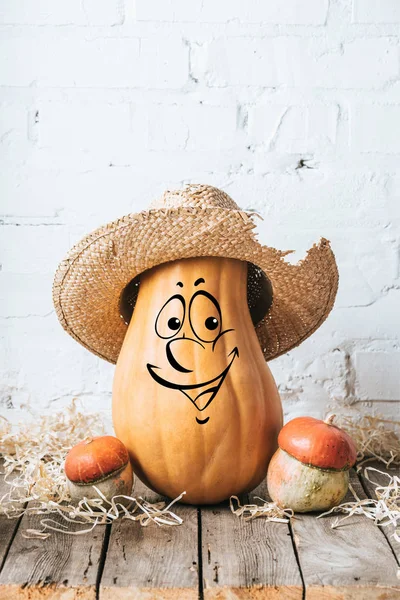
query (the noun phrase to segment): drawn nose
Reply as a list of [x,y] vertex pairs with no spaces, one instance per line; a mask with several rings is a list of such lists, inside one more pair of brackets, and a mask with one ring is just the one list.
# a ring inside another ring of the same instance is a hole
[[176,338],[168,342],[166,348],[167,359],[173,368],[180,372],[185,373],[193,372],[194,370],[186,367],[192,366],[188,364],[193,351],[193,344],[198,344],[203,347],[201,343],[194,339],[184,337]]

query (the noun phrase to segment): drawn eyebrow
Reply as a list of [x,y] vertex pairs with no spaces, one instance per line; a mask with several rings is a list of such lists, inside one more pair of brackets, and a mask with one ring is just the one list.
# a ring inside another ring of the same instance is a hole
[[179,283],[178,281],[176,285],[180,287],[183,287],[183,283],[179,281]]
[[201,283],[205,283],[205,280],[202,278],[200,278],[196,280],[194,284],[194,286],[196,286],[200,284]]

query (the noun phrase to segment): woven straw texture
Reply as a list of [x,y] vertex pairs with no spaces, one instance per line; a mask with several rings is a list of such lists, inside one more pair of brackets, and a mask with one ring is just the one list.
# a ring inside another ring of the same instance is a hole
[[261,348],[266,360],[274,358],[297,346],[321,325],[332,308],[338,287],[338,274],[335,259],[328,240],[323,239],[309,250],[305,259],[294,266],[283,259],[288,253],[259,244],[254,233],[254,215],[240,210],[234,201],[224,192],[208,185],[189,185],[180,190],[165,192],[159,201],[153,203],[148,211],[127,215],[94,231],[75,245],[58,267],[53,286],[53,300],[60,323],[70,335],[93,353],[113,363],[117,361],[127,328],[120,315],[120,296],[126,285],[135,277],[144,271],[162,263],[179,259],[204,256],[226,257],[249,262],[261,268],[272,283],[273,303],[266,315],[255,327]]

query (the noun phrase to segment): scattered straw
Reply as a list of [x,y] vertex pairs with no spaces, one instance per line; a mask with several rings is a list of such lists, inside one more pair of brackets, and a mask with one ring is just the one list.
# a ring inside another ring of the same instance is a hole
[[[85,534],[98,525],[110,523],[119,518],[123,518],[138,521],[143,527],[153,522],[159,525],[181,525],[182,519],[171,511],[171,507],[182,498],[185,492],[167,505],[166,502],[150,503],[140,497],[126,496],[116,496],[109,501],[96,487],[99,498],[91,499],[84,498],[76,505],[71,504],[64,468],[65,456],[73,446],[85,438],[104,434],[104,428],[99,415],[82,413],[78,408],[75,399],[68,408],[51,415],[36,417],[29,423],[21,425],[15,432],[10,423],[2,416],[0,422],[0,453],[4,461],[4,480],[9,486],[9,490],[0,500],[0,513],[10,518],[17,518],[25,514],[60,516],[65,522],[64,524],[49,517],[40,519],[41,529],[28,529],[22,534],[26,537],[47,538],[54,531],[75,535]],[[73,523],[82,527],[78,529],[69,525]]]
[[26,502],[33,501],[48,503],[52,501],[59,503],[70,499],[66,485],[66,479],[63,467],[66,455],[71,448],[86,437],[104,434],[104,429],[99,416],[95,414],[85,414],[78,409],[76,401],[74,399],[70,406],[64,410],[53,414],[39,417],[35,416],[30,422],[19,426],[15,432],[10,424],[4,417],[0,423],[0,453],[3,457],[5,481],[10,485],[10,490],[0,501],[0,513],[5,512],[9,515],[12,510],[19,511]]
[[336,423],[346,431],[351,436],[355,443],[357,448],[358,471],[364,463],[371,460],[377,460],[383,463],[388,467],[392,464],[400,464],[400,421],[384,419],[378,416],[364,415],[358,421],[352,418],[344,415],[338,415]]
[[[143,526],[153,523],[170,526],[182,524],[182,519],[171,511],[172,506],[182,498],[185,492],[168,504],[161,502],[152,504],[140,497],[126,496],[116,496],[108,501],[97,487],[98,499],[83,499],[76,505],[72,505],[66,483],[64,464],[66,454],[74,445],[87,437],[104,434],[104,428],[99,415],[82,413],[74,400],[69,407],[55,414],[39,417],[35,416],[30,423],[21,425],[16,432],[4,417],[0,417],[0,453],[3,457],[5,482],[9,485],[9,490],[0,500],[0,513],[12,518],[17,518],[25,514],[43,515],[40,521],[41,529],[28,529],[22,534],[26,537],[46,538],[54,531],[75,535],[85,534],[98,525],[110,523],[119,518],[137,521]],[[392,525],[394,529],[393,537],[400,543],[400,478],[367,466],[363,474],[376,488],[377,499],[360,499],[350,484],[355,501],[343,503],[316,518],[335,513],[345,513],[344,517],[337,517],[332,524],[333,529],[354,514],[364,515],[382,527]],[[349,417],[338,415],[337,424],[349,433],[357,445],[359,468],[369,460],[379,460],[388,467],[392,464],[400,464],[400,437],[395,428],[400,428],[400,422],[367,415],[355,421]],[[290,509],[281,509],[276,504],[257,497],[261,504],[241,504],[238,496],[230,496],[230,507],[233,514],[246,520],[263,517],[268,521],[288,523],[294,512]],[[370,475],[374,470],[388,478],[386,487],[374,482]],[[60,516],[65,523],[59,522],[50,516]]]
[[[68,525],[50,518],[44,518],[40,520],[41,529],[28,529],[23,533],[23,537],[46,539],[50,534],[50,530],[71,535],[80,535],[88,533],[93,530],[95,526],[111,523],[119,518],[137,521],[144,527],[153,522],[159,525],[173,526],[182,524],[183,520],[171,511],[171,507],[183,497],[185,492],[172,501],[167,506],[165,502],[150,503],[141,497],[137,499],[132,496],[121,495],[113,497],[110,501],[94,486],[100,498],[92,499],[83,498],[76,506],[64,504],[60,505],[54,502],[40,506],[27,507],[23,512],[39,515],[59,515],[68,523],[72,523],[86,527],[82,529],[74,530],[68,529]],[[128,500],[128,506],[125,505]]]
[[[338,512],[345,513],[344,517],[337,517],[332,523],[331,527],[335,528],[339,526],[350,517],[354,515],[363,515],[372,520],[381,527],[385,527],[389,525],[394,527],[393,538],[400,543],[400,477],[379,470],[373,467],[365,467],[363,476],[375,486],[375,492],[377,499],[360,499],[350,483],[349,487],[356,501],[345,502],[318,516],[320,518]],[[371,479],[370,473],[375,472],[387,477],[388,481],[387,485],[382,485],[376,482]]]
[[[267,521],[283,523],[289,523],[290,518],[294,516],[294,513],[292,509],[282,509],[272,502],[269,502],[259,497],[254,497],[263,504],[248,504],[242,505],[238,497],[236,496],[230,496],[230,506],[231,510],[236,516],[241,517],[245,520],[251,520],[260,517],[264,517]],[[235,508],[235,503],[237,503],[237,508]]]

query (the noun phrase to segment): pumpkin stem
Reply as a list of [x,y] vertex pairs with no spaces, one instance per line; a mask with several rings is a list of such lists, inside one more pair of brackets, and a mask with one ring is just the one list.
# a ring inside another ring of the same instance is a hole
[[335,420],[336,416],[337,415],[333,413],[329,413],[331,414],[328,414],[324,421],[324,423],[329,424],[327,425],[332,425],[334,420]]

